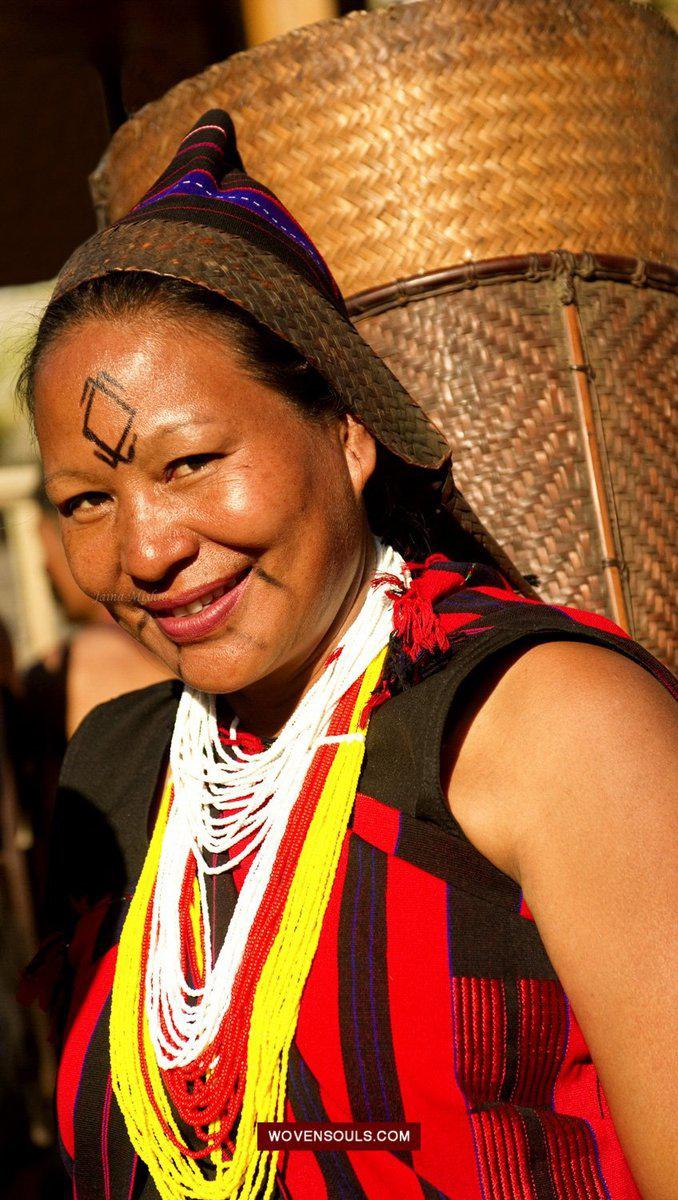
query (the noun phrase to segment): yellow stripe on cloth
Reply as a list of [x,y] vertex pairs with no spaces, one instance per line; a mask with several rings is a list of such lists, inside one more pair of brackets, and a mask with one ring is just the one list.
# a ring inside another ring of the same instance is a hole
[[[210,1155],[215,1177],[206,1180],[199,1164],[184,1155],[167,1137],[147,1089],[173,1136],[182,1141],[158,1069],[145,1012],[140,1013],[144,927],[149,912],[171,797],[171,787],[166,788],[146,860],[121,935],[115,974],[110,1026],[112,1083],[133,1147],[147,1165],[162,1200],[268,1200],[273,1190],[278,1153],[257,1150],[257,1123],[283,1120],[289,1053],[297,1023],[302,993],[315,954],[357,788],[365,747],[365,730],[359,727],[366,704],[378,684],[387,648],[383,649],[366,670],[347,731],[353,738],[339,742],[294,871],[278,931],[256,986],[248,1039],[245,1090],[232,1160],[224,1160],[221,1150]],[[143,1034],[141,1055],[136,1030],[141,1019]]]

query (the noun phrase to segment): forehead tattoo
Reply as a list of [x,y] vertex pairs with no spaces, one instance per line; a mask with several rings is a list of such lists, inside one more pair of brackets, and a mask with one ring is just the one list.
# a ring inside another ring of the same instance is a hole
[[[135,453],[136,435],[132,432],[137,409],[123,398],[124,388],[104,371],[100,370],[95,375],[86,377],[80,402],[83,413],[82,435],[95,445],[94,455],[115,469],[119,464],[132,463]],[[114,430],[117,439],[112,445],[103,435],[102,428]]]

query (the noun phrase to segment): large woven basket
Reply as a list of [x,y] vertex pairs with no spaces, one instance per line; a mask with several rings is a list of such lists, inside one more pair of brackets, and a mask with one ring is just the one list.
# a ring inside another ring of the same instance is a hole
[[676,193],[675,80],[678,38],[657,12],[622,0],[428,0],[308,27],[238,55],[181,84],[121,127],[91,182],[102,225],[127,211],[157,175],[192,122],[209,106],[226,106],[234,116],[247,169],[271,185],[315,238],[339,280],[361,331],[444,428],[454,448],[457,480],[470,501],[525,574],[537,575],[544,598],[605,611],[669,664],[676,665],[678,616],[672,605],[677,549],[675,530],[675,410],[671,406],[678,283],[672,218]]

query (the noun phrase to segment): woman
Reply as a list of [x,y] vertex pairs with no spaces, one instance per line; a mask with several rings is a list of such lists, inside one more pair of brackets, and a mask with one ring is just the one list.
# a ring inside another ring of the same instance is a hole
[[[127,217],[80,248],[63,270],[23,376],[69,561],[77,582],[179,677],[100,707],[75,734],[64,768],[54,862],[80,913],[69,947],[72,991],[57,1092],[61,1139],[79,1200],[91,1197],[352,1197],[669,1197],[678,1171],[669,1128],[669,871],[672,680],[661,666],[605,618],[540,603],[455,491],[442,438],[350,325],[339,291],[316,248],[274,195],[244,174],[229,116],[212,110],[190,131],[163,176]],[[286,1118],[299,1122],[421,1122],[421,1148],[309,1154],[258,1149],[256,1124]]]

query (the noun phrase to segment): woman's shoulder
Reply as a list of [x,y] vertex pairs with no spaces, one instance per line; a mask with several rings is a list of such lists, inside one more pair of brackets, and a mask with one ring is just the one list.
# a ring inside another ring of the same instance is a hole
[[147,823],[150,806],[165,768],[181,685],[174,681],[164,681],[105,702],[92,710],[79,726],[69,744],[63,764],[56,798],[51,843],[51,869],[55,891],[78,896],[89,904],[105,895],[122,895],[140,871],[147,848]]
[[106,794],[120,785],[126,786],[130,776],[147,773],[147,767],[163,758],[172,730],[182,686],[177,680],[164,680],[157,683],[125,693],[94,707],[80,723],[70,740],[64,760],[61,777],[61,786],[95,788],[101,804],[105,805]]
[[[640,771],[644,754],[648,764],[663,762],[676,735],[676,711],[669,688],[631,655],[616,653],[607,645],[589,641],[554,640],[512,645],[466,685],[455,722],[451,722],[442,745],[442,789],[453,817],[473,844],[500,869],[519,881],[529,842],[544,843],[552,816],[582,824],[583,810],[593,811],[599,796],[619,795],[625,774],[632,769]],[[601,802],[599,841],[610,827]]]
[[[389,701],[375,710],[368,732],[367,751],[361,784],[363,791],[470,842],[514,878],[510,857],[483,834],[483,795],[483,779],[492,765],[494,790],[511,787],[511,769],[525,772],[535,756],[538,729],[534,721],[525,728],[528,713],[535,707],[544,716],[550,703],[553,721],[576,723],[566,704],[584,703],[587,678],[617,705],[622,674],[625,688],[662,687],[676,695],[676,680],[662,664],[605,616],[565,605],[551,604],[517,594],[496,571],[479,564],[457,563],[436,555],[412,570],[412,587],[396,606],[396,632],[387,671]],[[468,770],[458,765],[452,792],[451,778],[463,742]],[[485,822],[491,833],[502,830],[496,815]],[[589,720],[596,701],[588,694]]]
[[117,923],[120,905],[139,874],[147,850],[147,819],[149,806],[165,761],[181,687],[175,680],[166,680],[116,697],[93,708],[78,727],[70,740],[62,767],[52,822],[44,920],[50,936],[30,967],[24,982],[24,998],[40,997],[43,1007],[54,1012],[69,1004],[75,953],[67,946],[77,929],[76,945],[86,944],[95,956],[110,943],[111,925]]

